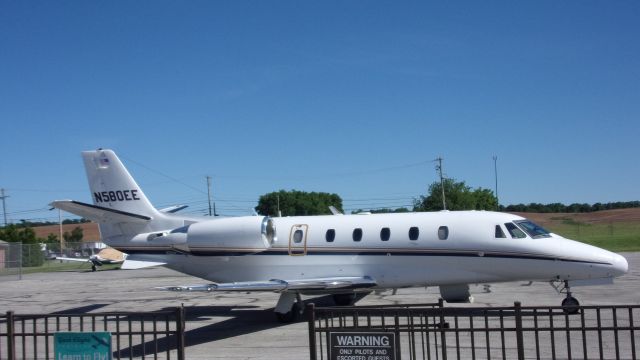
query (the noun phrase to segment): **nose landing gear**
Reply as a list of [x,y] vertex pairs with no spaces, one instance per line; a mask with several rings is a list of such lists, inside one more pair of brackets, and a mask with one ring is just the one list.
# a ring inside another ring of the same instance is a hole
[[572,296],[569,284],[567,280],[562,281],[558,280],[559,281],[551,281],[550,284],[558,293],[562,294],[566,294],[566,296],[561,303],[564,313],[569,315],[578,314],[580,310],[580,304],[576,298]]

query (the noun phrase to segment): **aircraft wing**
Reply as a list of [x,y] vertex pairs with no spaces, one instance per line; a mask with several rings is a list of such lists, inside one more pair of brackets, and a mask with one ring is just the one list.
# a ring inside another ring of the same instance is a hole
[[207,292],[218,291],[241,291],[245,292],[258,291],[280,292],[289,291],[324,291],[354,289],[375,287],[377,285],[374,279],[367,276],[362,277],[341,277],[292,280],[284,280],[274,279],[266,281],[223,283],[214,283],[201,285],[173,286],[162,287],[158,288],[162,290],[177,291],[203,291]]
[[54,258],[57,260],[71,261],[82,262],[88,262],[91,260],[88,258],[77,258],[59,257]]

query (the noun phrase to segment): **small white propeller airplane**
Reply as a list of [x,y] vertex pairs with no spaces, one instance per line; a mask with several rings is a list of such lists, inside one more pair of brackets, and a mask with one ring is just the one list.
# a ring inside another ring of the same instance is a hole
[[410,287],[439,286],[441,295],[447,302],[466,302],[470,300],[469,285],[515,281],[548,281],[567,294],[562,304],[568,312],[577,310],[578,302],[571,294],[570,286],[609,283],[629,270],[626,259],[617,254],[553,234],[528,220],[512,214],[483,211],[454,211],[358,215],[342,215],[332,210],[337,215],[284,217],[254,216],[224,218],[190,217],[156,210],[113,151],[101,149],[82,153],[93,201],[91,204],[71,200],[53,201],[52,206],[98,222],[103,242],[129,255],[123,265],[135,260],[135,267],[159,265],[214,282],[209,284],[167,287],[163,289],[182,291],[269,291],[281,294],[274,311],[280,321],[292,321],[300,311],[301,295],[331,294],[338,305],[346,305],[355,301],[355,294],[387,289]]
[[56,257],[56,260],[68,261],[77,262],[84,262],[91,263],[92,272],[96,271],[98,266],[109,264],[123,264],[127,256],[127,255],[117,250],[110,248],[106,248],[97,253],[92,255],[88,258],[74,257]]

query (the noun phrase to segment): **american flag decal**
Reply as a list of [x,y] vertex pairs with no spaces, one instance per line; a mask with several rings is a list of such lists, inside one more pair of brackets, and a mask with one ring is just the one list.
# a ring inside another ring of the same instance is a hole
[[109,160],[108,158],[103,156],[104,157],[100,157],[98,161],[98,166],[102,168],[106,168],[110,166]]

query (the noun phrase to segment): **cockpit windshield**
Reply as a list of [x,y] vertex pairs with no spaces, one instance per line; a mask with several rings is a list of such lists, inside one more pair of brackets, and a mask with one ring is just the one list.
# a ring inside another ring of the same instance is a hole
[[513,222],[525,232],[532,238],[536,239],[537,238],[545,238],[550,237],[550,232],[538,225],[528,220],[518,220]]

